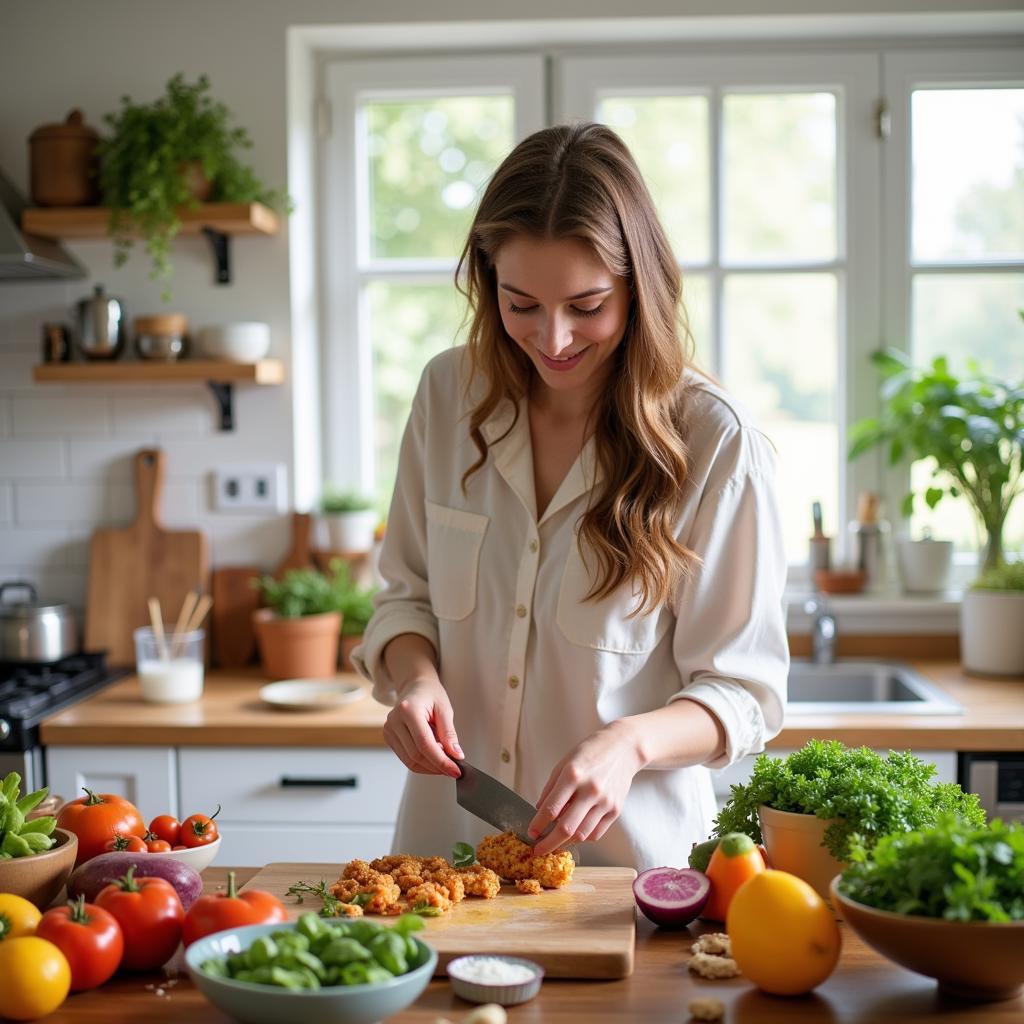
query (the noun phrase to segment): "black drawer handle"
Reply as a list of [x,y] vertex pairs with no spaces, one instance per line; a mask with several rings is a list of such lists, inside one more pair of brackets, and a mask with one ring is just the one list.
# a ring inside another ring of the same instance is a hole
[[354,790],[358,785],[358,778],[354,776],[339,777],[299,776],[281,776],[279,784],[283,788],[293,787],[349,788]]

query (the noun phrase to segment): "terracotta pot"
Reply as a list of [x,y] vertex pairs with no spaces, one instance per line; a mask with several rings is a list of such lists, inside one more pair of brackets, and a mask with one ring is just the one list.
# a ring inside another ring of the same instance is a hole
[[363,640],[363,634],[356,635],[343,635],[341,638],[341,645],[340,666],[343,671],[355,674],[356,670],[351,660],[351,653]]
[[336,674],[342,616],[338,611],[290,619],[280,617],[270,609],[258,609],[253,615],[256,637],[265,673],[268,677],[275,679],[332,677]]
[[788,872],[806,881],[830,904],[830,881],[849,865],[839,861],[822,844],[825,829],[836,819],[820,819],[813,815],[781,811],[763,805],[757,810],[770,865],[774,868]]
[[0,892],[11,893],[25,898],[41,910],[47,909],[63,888],[75,865],[78,843],[77,835],[69,831],[58,828],[53,833],[55,844],[50,850],[29,856],[0,861]]
[[212,182],[205,175],[201,161],[189,161],[181,164],[179,168],[180,173],[193,198],[199,202],[205,202],[210,198],[213,188]]

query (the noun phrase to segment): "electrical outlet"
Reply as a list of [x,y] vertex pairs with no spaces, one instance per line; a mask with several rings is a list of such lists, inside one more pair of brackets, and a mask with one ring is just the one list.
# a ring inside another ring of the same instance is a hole
[[215,511],[226,512],[286,512],[286,470],[284,464],[264,463],[227,465],[220,467],[211,473],[212,485],[212,506]]

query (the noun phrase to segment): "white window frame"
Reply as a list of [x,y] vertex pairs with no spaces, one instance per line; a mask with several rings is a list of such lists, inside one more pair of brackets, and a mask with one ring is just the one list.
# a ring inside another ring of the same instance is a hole
[[534,53],[482,56],[404,57],[400,59],[339,59],[324,63],[324,92],[330,111],[330,132],[322,148],[321,180],[332,184],[322,190],[325,217],[322,238],[321,282],[325,313],[322,351],[323,457],[325,478],[338,486],[374,493],[373,372],[364,284],[376,280],[431,283],[451,282],[457,260],[371,260],[367,247],[369,231],[363,220],[368,209],[367,162],[360,125],[360,108],[365,102],[376,100],[412,100],[456,95],[513,95],[515,104],[515,138],[519,141],[545,124],[544,92],[546,79],[543,55]]

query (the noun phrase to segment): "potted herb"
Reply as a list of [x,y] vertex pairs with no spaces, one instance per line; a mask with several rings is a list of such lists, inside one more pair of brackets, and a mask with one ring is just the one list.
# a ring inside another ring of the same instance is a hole
[[265,673],[272,678],[315,678],[332,676],[336,673],[342,618],[339,608],[341,587],[337,575],[328,575],[308,568],[286,571],[280,579],[267,575],[256,582],[268,607],[253,612],[257,640]]
[[377,588],[359,586],[351,577],[351,572],[348,564],[340,560],[336,560],[331,564],[338,579],[338,609],[343,615],[341,630],[341,668],[348,672],[356,671],[351,661],[351,653],[362,641],[364,632],[374,612],[373,597]]
[[[908,458],[913,461],[931,459],[932,481],[921,497],[933,509],[945,496],[965,496],[976,514],[984,539],[983,569],[995,568],[1003,559],[1003,528],[1012,504],[1024,488],[1024,382],[1012,382],[985,375],[972,368],[968,376],[954,376],[945,357],[937,357],[927,369],[914,369],[906,355],[891,349],[871,355],[882,376],[883,411],[878,418],[863,419],[851,427],[850,460],[879,445],[887,448],[890,465]],[[903,500],[902,513],[909,518],[916,496],[911,491]]]
[[827,900],[830,880],[846,866],[854,839],[869,849],[882,835],[932,825],[943,811],[956,811],[967,821],[980,826],[985,820],[976,795],[966,793],[956,783],[931,783],[936,766],[923,762],[909,752],[890,751],[885,757],[865,747],[850,749],[838,741],[810,740],[803,748],[781,759],[762,754],[756,760],[749,783],[733,786],[730,798],[715,820],[714,834],[720,837],[731,832],[743,832],[759,844],[763,838],[771,865],[805,879]]
[[335,551],[347,553],[365,553],[373,547],[374,534],[379,518],[373,499],[359,493],[350,491],[340,492],[328,489],[322,498],[321,511],[327,526],[330,545]]
[[204,74],[192,85],[179,73],[169,80],[165,94],[151,103],[134,103],[129,96],[122,97],[122,110],[104,117],[112,132],[99,143],[100,183],[104,201],[111,211],[108,232],[114,240],[115,266],[126,262],[132,245],[131,230],[140,230],[153,265],[151,277],[164,283],[162,298],[169,299],[168,281],[172,272],[169,256],[170,243],[180,228],[179,207],[196,207],[202,201],[250,203],[258,202],[287,211],[292,207],[285,192],[268,189],[238,157],[236,151],[253,146],[245,129],[236,126],[228,107],[209,96],[210,81]]
[[1004,563],[984,572],[964,595],[961,607],[961,657],[965,670],[978,673],[1000,675],[1024,675],[1024,560],[1013,563]]

